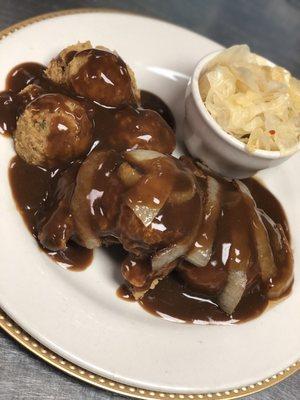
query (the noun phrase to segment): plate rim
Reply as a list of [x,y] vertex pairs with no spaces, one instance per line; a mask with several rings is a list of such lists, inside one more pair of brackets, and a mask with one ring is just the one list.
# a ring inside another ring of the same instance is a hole
[[[295,373],[300,371],[300,361],[298,361],[268,378],[250,385],[228,390],[224,392],[188,394],[182,393],[170,393],[139,388],[130,385],[122,384],[114,380],[108,379],[82,368],[74,363],[68,361],[49,349],[31,336],[16,323],[0,308],[0,328],[25,348],[54,367],[80,380],[111,392],[140,399],[161,399],[166,397],[177,400],[198,398],[201,399],[208,399],[231,400],[239,398],[262,391],[284,380]],[[23,20],[0,31],[0,41],[17,31],[34,23],[61,16],[85,13],[103,13],[107,12],[141,16],[150,19],[163,21],[163,22],[189,31],[195,33],[195,32],[187,28],[169,22],[162,19],[141,14],[114,8],[88,7],[90,8],[71,8],[42,14]]]
[[290,366],[266,379],[249,385],[221,392],[188,394],[182,393],[170,393],[139,388],[134,386],[123,384],[113,380],[105,378],[97,374],[91,372],[60,356],[42,344],[31,336],[18,325],[6,314],[0,308],[0,326],[7,334],[32,353],[52,366],[80,380],[102,389],[115,393],[145,400],[169,398],[174,400],[205,399],[233,400],[256,393],[271,387],[284,380],[298,371],[300,371],[300,361],[296,362]]

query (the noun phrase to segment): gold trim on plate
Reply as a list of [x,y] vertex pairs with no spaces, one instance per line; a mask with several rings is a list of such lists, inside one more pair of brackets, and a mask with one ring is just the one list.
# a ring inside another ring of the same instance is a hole
[[[231,400],[255,393],[272,386],[292,375],[300,370],[300,361],[297,362],[274,375],[268,378],[250,385],[222,392],[197,394],[171,393],[152,391],[123,384],[100,376],[82,368],[64,359],[47,348],[33,338],[28,334],[12,320],[0,309],[0,327],[19,343],[37,356],[53,366],[70,375],[100,388],[116,393],[142,399],[163,399],[165,398],[177,400],[201,399],[208,400]],[[131,14],[125,11],[113,9],[93,8],[78,8],[48,13],[33,17],[13,25],[5,29],[0,32],[0,40],[4,39],[9,35],[33,23],[60,16],[73,14],[95,12],[119,12]]]

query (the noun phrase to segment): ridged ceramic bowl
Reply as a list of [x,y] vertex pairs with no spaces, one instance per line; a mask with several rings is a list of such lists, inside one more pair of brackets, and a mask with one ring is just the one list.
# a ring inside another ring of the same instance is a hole
[[[209,62],[223,50],[219,50],[211,53],[203,57],[197,65],[187,86],[185,106],[185,121],[184,125],[185,143],[190,153],[196,158],[200,159],[213,170],[224,176],[232,178],[246,178],[252,176],[257,172],[264,169],[276,166],[287,160],[299,150],[298,146],[283,154],[278,151],[255,150],[254,152],[249,152],[245,144],[226,132],[215,120],[208,111],[201,97],[199,89],[199,78],[206,72],[206,68]],[[269,65],[275,65],[267,60]]]

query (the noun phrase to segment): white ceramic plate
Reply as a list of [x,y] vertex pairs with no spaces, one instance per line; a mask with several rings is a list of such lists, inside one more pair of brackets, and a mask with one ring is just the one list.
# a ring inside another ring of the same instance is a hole
[[[300,182],[299,178],[300,160],[297,156],[278,168],[264,172],[260,176],[282,203],[287,213],[290,224],[295,258],[295,282],[293,291],[289,298],[251,322],[233,326],[205,326],[174,323],[159,319],[147,313],[137,305],[122,301],[114,294],[119,285],[117,267],[109,256],[100,250],[95,252],[94,263],[86,271],[79,273],[69,272],[54,264],[46,255],[39,251],[35,242],[31,237],[15,207],[8,182],[7,169],[9,161],[14,154],[11,141],[0,137],[0,236],[1,240],[0,263],[0,307],[31,335],[53,351],[80,366],[110,379],[137,387],[167,392],[200,393],[222,391],[251,384],[271,376],[295,362],[300,356],[300,206]],[[158,94],[169,104],[177,119],[179,133],[183,116],[184,93],[187,80],[198,60],[206,54],[219,48],[217,44],[199,35],[170,24],[138,16],[112,12],[99,13],[84,13],[57,17],[32,24],[0,40],[0,87],[4,87],[4,79],[9,69],[20,62],[31,61],[46,63],[64,47],[74,42],[88,40],[117,50],[135,71],[140,87]]]

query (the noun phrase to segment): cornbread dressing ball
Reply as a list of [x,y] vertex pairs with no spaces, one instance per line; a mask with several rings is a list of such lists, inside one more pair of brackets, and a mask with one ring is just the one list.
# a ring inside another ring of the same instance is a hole
[[67,66],[66,73],[66,80],[69,86],[78,94],[98,102],[103,105],[115,107],[125,103],[130,104],[136,104],[139,100],[139,96],[133,72],[131,72],[123,60],[116,54],[106,50],[101,49],[89,49],[77,53]]
[[45,167],[54,167],[77,158],[88,150],[91,143],[92,135],[92,125],[88,117],[84,108],[76,101],[64,95],[63,94],[45,94],[32,101],[25,109],[18,121],[14,137],[15,148],[18,155],[28,163]]
[[90,41],[81,43],[79,41],[77,44],[69,46],[64,49],[59,53],[57,57],[52,60],[49,65],[45,72],[46,75],[49,79],[58,84],[66,84],[66,76],[65,71],[68,64],[75,54],[84,50],[93,48]]
[[117,53],[110,50],[103,46],[98,46],[94,49],[90,41],[69,46],[60,52],[58,56],[51,61],[45,73],[48,78],[57,84],[61,84],[69,87],[76,93],[107,106],[118,106],[125,103],[140,104],[140,92],[137,87],[136,80],[133,72],[130,68],[120,57]]

